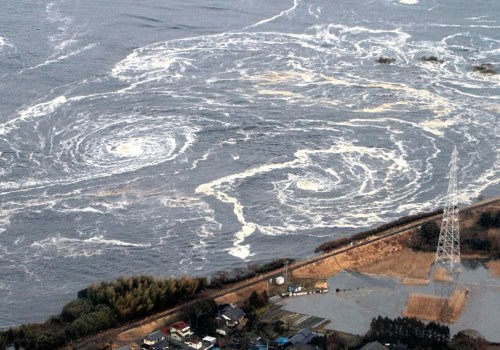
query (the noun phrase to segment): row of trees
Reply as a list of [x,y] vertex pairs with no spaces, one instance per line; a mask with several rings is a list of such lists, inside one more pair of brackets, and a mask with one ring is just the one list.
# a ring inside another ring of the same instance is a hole
[[[209,281],[204,277],[186,277],[161,279],[146,275],[140,275],[129,277],[122,277],[110,282],[95,283],[77,293],[77,298],[66,304],[59,315],[50,317],[46,322],[39,324],[29,324],[9,329],[0,333],[0,350],[12,345],[17,349],[23,348],[32,350],[57,348],[77,339],[134,319],[138,319],[156,312],[161,311],[192,299],[206,288],[218,289],[226,285],[248,279],[262,273],[274,270],[284,266],[286,262],[294,262],[289,258],[281,258],[265,264],[256,264],[250,265],[246,268],[236,268],[229,272],[221,271],[214,274]],[[214,302],[201,300],[193,307],[185,311],[188,318],[194,322],[195,329],[202,329],[213,328],[213,314]]]
[[206,278],[200,278],[186,277],[161,279],[150,276],[139,275],[131,277],[123,277],[111,282],[105,282],[94,284],[78,292],[77,299],[71,301],[64,306],[60,315],[49,318],[44,324],[29,324],[9,329],[0,334],[0,350],[11,345],[18,349],[22,348],[31,350],[54,349],[87,335],[94,334],[102,330],[115,326],[120,323],[141,317],[176,305],[193,297],[208,285]]
[[[419,234],[413,237],[411,245],[413,249],[425,251],[435,251],[438,243],[440,232],[440,228],[437,223],[433,221],[429,221],[421,226],[419,230]],[[498,247],[494,246],[488,237],[480,237],[476,232],[471,235],[462,235],[461,244],[461,248],[463,252],[478,252],[498,254]],[[486,228],[497,227],[497,221],[500,221],[500,211],[495,214],[490,212],[483,212],[479,219],[478,224]]]
[[385,343],[404,343],[412,348],[417,345],[424,348],[443,349],[450,339],[450,332],[448,327],[434,322],[431,322],[426,325],[415,318],[399,317],[393,320],[386,317],[379,316],[373,319],[370,325],[370,330],[366,337],[371,341],[379,341]]
[[389,223],[384,224],[376,228],[358,233],[354,235],[349,238],[342,238],[335,240],[325,242],[316,248],[314,252],[327,252],[335,249],[345,245],[348,243],[361,240],[373,235],[378,234],[386,230],[399,226],[411,223],[411,222],[442,213],[444,211],[441,209],[425,213],[421,213],[413,215],[405,216],[398,219]]

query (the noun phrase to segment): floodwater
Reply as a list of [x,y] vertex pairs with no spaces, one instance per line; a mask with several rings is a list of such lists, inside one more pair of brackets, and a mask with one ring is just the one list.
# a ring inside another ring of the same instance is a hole
[[[350,333],[362,335],[368,331],[371,320],[379,315],[394,318],[401,317],[410,293],[422,293],[434,295],[439,288],[432,282],[427,285],[405,285],[397,279],[383,276],[377,276],[345,271],[328,280],[330,292],[322,295],[317,294],[287,299],[283,308],[287,310],[326,318],[332,320],[327,328]],[[491,277],[482,262],[464,262],[464,269],[458,277],[458,286],[467,288],[469,292],[467,302],[460,318],[455,324],[448,324],[452,336],[462,329],[474,329],[480,332],[488,341],[500,342],[498,305],[500,304],[500,279]]]

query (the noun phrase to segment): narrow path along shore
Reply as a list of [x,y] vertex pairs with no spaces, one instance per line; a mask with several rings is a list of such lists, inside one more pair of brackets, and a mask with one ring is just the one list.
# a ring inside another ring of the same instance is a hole
[[[133,322],[128,323],[116,328],[109,329],[98,334],[81,339],[75,343],[74,349],[83,350],[90,344],[109,342],[111,340],[116,339],[117,335],[132,329],[143,326],[147,324],[177,313],[197,300],[208,298],[219,298],[224,296],[265,282],[274,277],[284,274],[285,267],[273,271],[265,273],[255,277],[215,291],[209,290],[197,296],[195,300],[187,302],[170,309],[155,314],[143,319]],[[295,270],[319,263],[323,260],[375,243],[393,236],[405,233],[420,226],[424,223],[433,220],[437,220],[441,218],[442,214],[436,214],[394,227],[359,241],[354,241],[347,246],[341,247],[329,252],[314,256],[310,258],[294,262],[288,265],[288,272],[292,273]],[[496,196],[467,206],[460,209],[460,213],[464,213],[500,202],[500,196]]]

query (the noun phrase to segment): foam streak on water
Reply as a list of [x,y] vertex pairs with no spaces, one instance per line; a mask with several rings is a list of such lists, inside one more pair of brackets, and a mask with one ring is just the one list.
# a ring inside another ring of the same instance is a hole
[[[488,62],[498,68],[498,19],[490,15],[499,5],[492,1],[472,7],[464,0],[442,5],[430,0],[344,1],[330,7],[324,0],[253,1],[220,3],[196,1],[189,3],[153,0],[146,7],[127,2],[117,11],[112,4],[62,0],[29,2],[16,6],[7,2],[0,5],[4,20],[0,25],[0,265],[0,326],[40,320],[55,312],[80,289],[95,281],[140,273],[168,276],[175,274],[207,274],[282,256],[301,258],[311,255],[315,247],[327,239],[346,236],[402,216],[439,207],[446,193],[449,155],[455,144],[460,151],[459,184],[461,203],[469,203],[479,196],[500,195],[499,116],[499,77],[472,72],[472,66]],[[394,64],[382,65],[375,61],[381,56],[395,58]],[[436,56],[444,62],[422,62],[422,56]],[[37,300],[37,307],[27,305],[26,300]]]

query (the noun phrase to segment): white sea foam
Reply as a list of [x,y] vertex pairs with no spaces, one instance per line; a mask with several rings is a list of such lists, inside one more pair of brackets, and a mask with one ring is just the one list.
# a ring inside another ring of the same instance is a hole
[[[95,47],[98,44],[89,44],[85,46],[64,54],[54,57],[51,58],[39,64],[29,68],[30,70],[35,69],[49,65],[55,63],[62,61],[77,55],[81,53],[91,49]],[[21,70],[21,73],[25,71]]]
[[63,237],[60,235],[55,235],[42,240],[33,242],[30,246],[34,249],[39,249],[51,252],[64,257],[87,257],[104,254],[108,249],[125,248],[129,247],[143,248],[150,247],[150,244],[127,242],[115,239],[107,239],[102,235],[96,235],[86,239],[82,239]]
[[290,9],[285,10],[274,16],[266,19],[264,19],[256,23],[249,26],[243,28],[242,30],[246,30],[252,28],[268,23],[277,19],[284,16],[288,16],[298,7],[301,2],[301,0],[293,0],[293,5]]
[[[379,191],[385,191],[387,184],[384,185],[384,179],[375,178],[375,173],[382,170],[365,163],[365,157],[372,158],[375,163],[382,162],[384,168],[384,178],[388,179],[408,176],[412,170],[405,159],[406,153],[402,147],[399,152],[360,146],[344,141],[339,141],[330,148],[317,150],[303,149],[295,152],[295,159],[285,163],[266,164],[235,174],[229,175],[197,187],[196,192],[209,196],[213,196],[219,200],[233,206],[233,212],[242,228],[234,235],[233,246],[229,253],[244,260],[251,255],[250,246],[244,241],[257,230],[265,234],[279,234],[295,232],[309,228],[334,227],[356,227],[362,219],[365,224],[379,222],[381,218],[378,214],[367,215],[362,208],[342,212],[343,217],[333,218],[327,216],[331,209],[337,203],[359,195],[377,198]],[[282,212],[278,224],[260,223],[245,217],[245,208],[240,198],[233,193],[239,184],[252,177],[261,177],[265,174],[284,170],[290,171],[286,180],[281,180],[274,183],[274,195],[283,208],[293,208],[293,212],[288,214]],[[342,162],[336,167],[325,172],[328,176],[313,173],[306,170],[324,166],[318,161],[323,157],[338,157]],[[299,196],[295,189],[303,191],[317,193],[339,190],[346,191],[332,199],[325,199]],[[391,201],[397,199],[390,196],[377,199]],[[338,166],[344,168],[341,173]],[[379,188],[378,183],[384,186]]]

